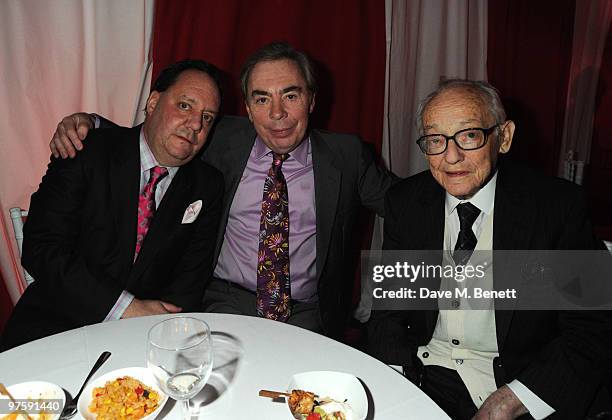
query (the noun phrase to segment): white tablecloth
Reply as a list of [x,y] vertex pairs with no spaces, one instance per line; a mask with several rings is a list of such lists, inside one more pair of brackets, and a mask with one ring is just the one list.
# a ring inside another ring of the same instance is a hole
[[[350,373],[362,380],[370,397],[368,419],[384,420],[423,419],[448,419],[444,412],[422,392],[397,372],[372,357],[341,343],[303,329],[259,318],[231,315],[199,313],[191,315],[208,322],[213,332],[215,348],[215,366],[207,387],[194,400],[194,405],[199,406],[199,419],[239,419],[286,420],[291,419],[286,406],[258,396],[259,389],[285,390],[292,375],[300,372],[316,370],[332,370]],[[41,380],[56,383],[75,395],[89,370],[102,351],[112,351],[112,356],[93,378],[115,369],[131,366],[146,366],[145,352],[148,329],[167,315],[115,321],[88,326],[35,341],[0,354],[0,381],[7,385],[30,380]],[[170,400],[160,417],[167,419],[179,419],[179,407]]]

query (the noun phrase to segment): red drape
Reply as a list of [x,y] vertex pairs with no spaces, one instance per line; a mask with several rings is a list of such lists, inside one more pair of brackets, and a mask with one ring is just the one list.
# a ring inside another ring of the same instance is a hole
[[250,54],[267,43],[277,40],[283,40],[306,52],[317,64],[319,90],[312,122],[314,127],[358,134],[380,150],[382,130],[385,70],[385,18],[384,1],[277,0],[192,0],[188,1],[158,0],[156,4],[153,49],[154,66],[153,77],[167,64],[183,58],[202,58],[214,64],[227,73],[228,79],[223,108],[226,113],[245,115],[238,79],[241,65]]
[[488,40],[487,63],[489,81],[499,89],[509,118],[515,121],[517,127],[509,157],[523,162],[550,175],[556,175],[563,129],[569,70],[571,59],[574,12],[574,0],[497,0],[488,3]]
[[[523,162],[550,175],[557,175],[571,61],[575,0],[497,0],[489,3],[488,30],[488,73],[490,82],[500,90],[509,118],[516,122],[517,128],[509,157]],[[583,184],[588,196],[589,206],[596,233],[602,238],[612,240],[612,117],[612,31],[608,38],[602,63],[594,124],[590,166],[586,166]]]
[[589,202],[591,208],[596,231],[601,238],[612,241],[612,26],[607,36],[607,41],[602,60],[599,83],[596,99],[596,109],[594,123],[590,165],[587,166],[585,178]]

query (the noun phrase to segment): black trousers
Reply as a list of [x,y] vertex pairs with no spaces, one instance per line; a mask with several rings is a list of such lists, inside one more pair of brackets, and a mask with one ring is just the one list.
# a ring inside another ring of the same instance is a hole
[[468,391],[461,378],[456,371],[442,367],[433,365],[423,367],[422,375],[420,377],[420,388],[443,410],[452,418],[456,420],[471,419],[477,411],[477,407],[474,404]]
[[[236,314],[252,316],[257,316],[256,307],[256,293],[230,282],[218,279],[213,279],[206,289],[203,302],[203,311],[207,312]],[[318,301],[312,302],[306,302],[292,301],[292,311],[290,316],[287,321],[288,324],[304,328],[317,333],[322,333],[323,331]]]
[[[408,378],[416,384],[450,417],[455,420],[471,419],[477,410],[461,378],[456,371],[435,365],[419,366],[415,372],[408,372]],[[612,413],[610,409],[610,398],[603,386],[596,395],[590,406],[587,417],[582,417],[591,420],[603,420],[612,419]],[[556,412],[551,418],[568,418],[566,414]],[[534,418],[528,413],[518,418],[518,420],[527,420]]]

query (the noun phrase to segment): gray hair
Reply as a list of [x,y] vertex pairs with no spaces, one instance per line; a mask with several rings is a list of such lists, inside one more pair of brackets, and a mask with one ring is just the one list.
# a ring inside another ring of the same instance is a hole
[[424,135],[423,118],[424,111],[431,101],[444,91],[457,88],[464,89],[479,95],[484,102],[489,112],[494,119],[496,124],[503,124],[506,120],[506,114],[497,89],[485,81],[478,81],[463,79],[449,79],[441,82],[437,89],[428,95],[419,105],[417,112],[417,117],[416,121],[418,136]]
[[293,61],[299,69],[306,83],[306,87],[311,94],[315,94],[317,90],[314,67],[310,59],[302,52],[295,49],[289,44],[282,42],[274,42],[264,46],[250,56],[242,67],[240,76],[242,93],[246,100],[248,92],[248,84],[251,72],[258,63],[266,61],[289,60]]

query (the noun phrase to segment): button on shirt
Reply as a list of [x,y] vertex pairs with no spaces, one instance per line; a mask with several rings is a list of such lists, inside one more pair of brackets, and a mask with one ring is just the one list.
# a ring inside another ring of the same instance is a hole
[[[140,159],[140,173],[139,196],[150,179],[150,170],[156,166],[160,166],[153,154],[145,138],[143,130],[141,128],[139,141]],[[105,321],[120,319],[122,315],[134,298],[134,295],[129,292],[124,290],[113,307],[104,320]],[[155,193],[155,203],[157,208],[161,202],[164,195],[180,167],[165,167],[168,171],[168,175],[163,178],[158,182]],[[136,232],[134,232],[134,240],[136,240]]]
[[[254,292],[257,287],[257,259],[259,246],[258,242],[264,182],[272,162],[272,152],[258,136],[255,141],[231,205],[223,242],[217,264],[214,271],[214,277],[235,283]],[[316,278],[316,223],[314,177],[310,139],[306,138],[283,163],[282,170],[287,183],[289,206],[289,242],[291,297],[296,300],[308,302],[316,300],[317,291]]]

